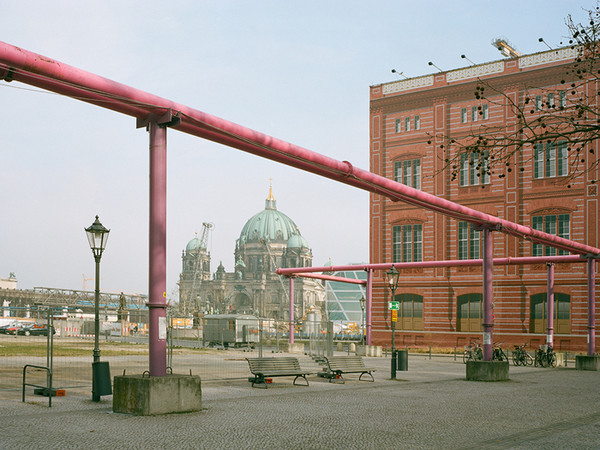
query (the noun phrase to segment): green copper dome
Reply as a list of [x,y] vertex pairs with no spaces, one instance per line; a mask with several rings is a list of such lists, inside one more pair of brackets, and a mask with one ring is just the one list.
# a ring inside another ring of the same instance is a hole
[[240,244],[251,243],[265,241],[286,243],[294,235],[299,235],[299,230],[293,220],[283,213],[278,211],[276,207],[276,201],[270,188],[269,195],[266,200],[264,210],[256,214],[247,221],[241,232],[239,240]]
[[189,241],[186,247],[186,251],[192,251],[196,250],[200,248],[204,248],[203,244],[202,246],[202,241],[196,236],[196,237]]
[[288,249],[293,248],[308,248],[308,244],[306,240],[299,234],[293,234],[289,239],[287,243],[287,245]]

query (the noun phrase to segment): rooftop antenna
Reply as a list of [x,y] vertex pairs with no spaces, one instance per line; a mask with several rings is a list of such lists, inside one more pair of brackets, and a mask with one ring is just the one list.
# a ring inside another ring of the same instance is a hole
[[402,73],[404,72],[399,72],[395,69],[392,69],[391,72],[403,77],[406,79],[410,78],[408,77],[407,76]]
[[431,61],[427,63],[429,64],[427,65],[435,67],[437,69],[441,72],[443,72],[442,69],[441,69],[432,62]]
[[519,57],[520,53],[515,50],[508,42],[505,38],[498,38],[493,41],[492,44],[494,46],[500,51],[503,56],[508,57]]
[[550,46],[549,45],[544,39],[544,38],[541,37],[537,40],[542,43],[543,43],[551,50],[552,50],[554,49]]
[[464,59],[465,59],[471,63],[472,65],[476,65],[475,63],[468,58],[465,54],[461,54],[461,58]]

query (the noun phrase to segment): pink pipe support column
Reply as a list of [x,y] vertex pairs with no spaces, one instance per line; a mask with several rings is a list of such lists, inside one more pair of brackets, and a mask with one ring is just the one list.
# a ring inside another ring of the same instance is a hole
[[595,353],[595,271],[596,267],[594,258],[589,258],[587,263],[588,279],[588,338],[587,355],[592,357]]
[[150,376],[166,376],[166,337],[167,333],[166,312],[166,176],[166,128],[159,125],[155,122],[150,122],[149,126],[150,140],[150,171],[149,240],[149,364]]
[[289,291],[290,303],[289,318],[290,322],[289,333],[289,343],[294,345],[294,323],[295,319],[294,314],[294,277],[289,276],[289,285],[290,293]]
[[555,267],[553,263],[548,263],[547,266],[548,270],[547,283],[547,344],[549,347],[553,347],[553,338],[554,300],[554,283]]
[[483,317],[483,354],[485,362],[493,360],[493,311],[492,306],[493,284],[493,242],[492,231],[487,227],[482,230],[483,240],[483,303],[482,307]]
[[366,301],[366,341],[367,345],[372,345],[372,300],[373,270],[369,269],[367,271]]

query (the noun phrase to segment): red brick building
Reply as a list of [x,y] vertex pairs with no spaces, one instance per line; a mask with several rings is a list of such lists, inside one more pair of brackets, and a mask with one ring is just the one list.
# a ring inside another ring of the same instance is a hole
[[[597,168],[567,182],[570,165],[576,163],[562,141],[527,146],[510,160],[511,169],[502,176],[486,174],[484,161],[473,161],[473,156],[457,155],[455,174],[444,168],[447,151],[453,158],[460,150],[447,145],[443,149],[439,146],[475,133],[481,125],[505,127],[508,132],[518,126],[518,118],[506,101],[521,102],[525,95],[532,97],[532,109],[568,105],[574,94],[560,82],[575,56],[574,50],[567,48],[500,60],[480,65],[372,86],[370,90],[370,164],[372,172],[491,215],[596,247],[599,243],[598,218]],[[481,334],[482,267],[424,269],[403,269],[395,300],[401,301],[396,328],[396,347],[433,346],[462,347]],[[370,194],[370,263],[475,259],[482,257],[480,232],[470,225],[429,211]],[[547,266],[540,264],[520,266],[495,266],[493,296],[494,318],[494,341],[509,345],[527,343],[534,348],[546,342],[546,317]],[[587,271],[585,263],[560,263],[555,266],[555,300],[554,349],[585,351],[587,343]],[[381,279],[375,279],[373,297],[373,344],[389,346],[391,341],[391,315],[386,306],[391,294]],[[559,250],[493,232],[494,257],[561,255]],[[476,99],[474,92],[482,82],[488,87],[485,99]]]

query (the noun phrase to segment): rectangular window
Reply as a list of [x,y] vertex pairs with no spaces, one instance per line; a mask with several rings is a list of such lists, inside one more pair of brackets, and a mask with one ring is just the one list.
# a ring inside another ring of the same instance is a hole
[[550,143],[546,143],[546,159],[545,161],[546,165],[545,176],[549,178],[550,177],[556,177],[556,150],[555,146],[553,142],[548,142]]
[[408,186],[412,186],[412,160],[406,160],[408,161],[403,161],[403,172],[402,183]]
[[467,121],[467,110],[466,108],[462,108],[461,111],[461,123],[466,123]]
[[484,120],[487,120],[489,116],[488,115],[488,106],[489,105],[485,104],[483,105],[482,106],[482,115]]
[[458,259],[461,260],[468,259],[469,242],[468,239],[468,222],[458,222]]
[[564,108],[566,107],[566,103],[567,98],[566,91],[562,90],[563,91],[559,91],[559,107]]
[[554,101],[554,95],[553,93],[549,93],[547,96],[547,100],[548,106],[549,108],[553,108],[555,106]]
[[460,177],[459,183],[460,181],[460,186],[468,186],[469,161],[466,153],[461,153],[460,156]]
[[421,189],[421,163],[420,159],[397,161],[394,164],[394,173],[395,181],[417,189]]
[[562,141],[557,144],[550,142],[546,143],[544,148],[544,143],[538,143],[534,144],[533,154],[534,174],[534,179],[549,178],[560,176],[567,176],[569,172],[568,161],[568,149],[567,142]]
[[395,161],[394,164],[394,181],[401,183],[403,182],[402,173],[402,161]]
[[[532,227],[534,230],[543,231],[549,234],[556,235],[565,239],[570,239],[570,214],[553,215],[539,216],[532,216]],[[544,256],[567,255],[568,251],[548,246],[544,246],[541,244],[533,243],[532,252],[532,256]]]
[[421,262],[422,260],[423,239],[422,224],[414,224],[413,227],[413,262]]
[[401,131],[401,123],[402,125],[401,119],[396,119],[395,124],[395,129],[396,133],[400,133]]
[[563,141],[558,143],[557,152],[557,176],[568,176],[568,160],[567,143]]
[[[545,232],[549,234],[556,235],[557,233],[557,219],[555,215],[549,215],[544,217],[545,227]],[[556,256],[556,248],[548,246],[545,246],[544,252],[545,256]]]
[[412,243],[413,245],[412,238],[412,225],[406,225],[402,227],[402,238],[403,240],[402,245],[403,253],[402,258],[402,262],[412,262]]
[[473,106],[471,109],[471,120],[473,121],[477,121],[478,117],[478,114],[477,107]]
[[482,151],[484,152],[477,153],[473,152],[467,155],[467,153],[462,153],[460,156],[460,173],[459,180],[460,186],[474,186],[482,184],[489,184],[491,179],[490,177],[489,164],[489,151]]
[[[543,229],[543,216],[533,216],[532,221],[532,228],[535,230],[542,231]],[[532,256],[543,256],[543,245],[535,243],[533,243],[532,252]]]
[[402,226],[393,226],[393,254],[392,256],[393,262],[401,262],[402,252],[402,247],[401,249],[402,241],[402,235],[401,237],[402,230]]
[[535,143],[534,146],[534,178],[536,179],[543,178],[544,170],[544,158],[543,143]]
[[535,100],[535,110],[538,111],[542,109],[542,96],[540,95],[536,95]]
[[414,119],[414,129],[416,130],[420,130],[420,117],[418,114]]
[[405,127],[405,131],[410,131],[410,118],[408,117],[407,116],[404,120]]
[[481,231],[475,229],[474,225],[466,222],[458,222],[458,260],[473,259],[479,259],[481,256]]
[[470,185],[478,185],[479,183],[479,173],[478,169],[479,165],[479,159],[477,154],[471,152],[470,156],[469,169],[470,174],[469,175]]
[[413,183],[412,187],[416,189],[421,189],[421,163],[420,159],[417,159],[413,160]]
[[480,243],[481,239],[481,232],[475,229],[473,224],[469,224],[469,259],[480,259],[480,251],[481,247]]
[[422,224],[416,224],[412,225],[393,226],[393,262],[403,262],[422,261],[422,249],[423,247]]
[[[558,217],[558,236],[566,239],[570,239],[570,214],[559,214]],[[570,253],[565,250],[559,249],[558,252],[559,255],[566,255]]]

